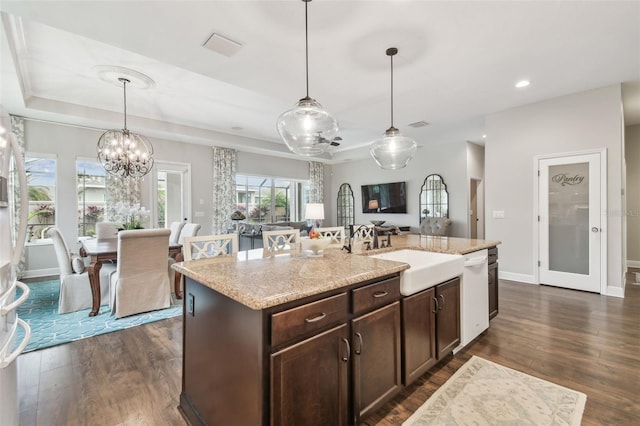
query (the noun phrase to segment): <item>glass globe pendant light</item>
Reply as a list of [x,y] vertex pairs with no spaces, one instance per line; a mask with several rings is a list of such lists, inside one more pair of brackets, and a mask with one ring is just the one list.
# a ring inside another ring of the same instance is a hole
[[394,127],[393,122],[393,56],[397,54],[398,48],[391,47],[386,50],[386,54],[390,57],[391,61],[391,126],[385,132],[383,137],[374,141],[370,148],[370,154],[378,165],[383,169],[391,169],[389,170],[404,168],[409,162],[416,150],[417,146],[416,142],[411,138],[401,135],[398,129]]
[[131,80],[121,77],[117,80],[123,83],[124,97],[124,128],[121,130],[109,130],[103,133],[99,139],[97,146],[98,154],[98,159],[105,170],[113,176],[125,178],[129,177],[137,180],[144,176],[150,172],[154,164],[153,153],[153,148],[149,140],[144,136],[128,131],[126,123],[126,85]]
[[324,110],[321,104],[309,96],[308,31],[308,16],[307,9],[309,0],[302,0],[305,4],[305,33],[306,65],[306,96],[298,101],[293,108],[280,115],[277,121],[277,130],[289,149],[298,155],[309,156],[319,155],[325,152],[339,130],[337,120]]

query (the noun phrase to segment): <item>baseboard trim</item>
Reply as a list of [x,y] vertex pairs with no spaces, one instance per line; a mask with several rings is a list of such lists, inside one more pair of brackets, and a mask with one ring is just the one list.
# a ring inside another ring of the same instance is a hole
[[516,281],[529,284],[539,284],[536,283],[533,275],[522,274],[503,271],[499,271],[499,279],[509,280],[512,281]]
[[628,260],[626,261],[627,267],[640,268],[640,261],[638,260]]
[[59,269],[60,268],[45,268],[47,269],[30,270],[26,270],[23,275],[22,278],[37,278],[51,276],[56,276],[60,274]]
[[624,298],[624,288],[620,287],[607,286],[606,289],[606,296],[618,297],[619,298]]

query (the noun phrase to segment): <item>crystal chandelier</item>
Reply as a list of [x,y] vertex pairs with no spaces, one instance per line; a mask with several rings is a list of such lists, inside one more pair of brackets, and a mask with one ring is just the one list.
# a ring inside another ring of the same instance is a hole
[[149,140],[144,136],[128,131],[126,123],[126,84],[131,81],[121,77],[117,79],[123,83],[124,97],[124,128],[121,130],[109,130],[102,134],[97,145],[98,155],[98,159],[106,171],[111,175],[125,178],[129,177],[137,180],[149,173],[153,167],[154,161],[152,156],[153,152],[153,148]]
[[393,122],[393,56],[399,52],[397,48],[391,47],[386,50],[386,54],[390,57],[391,61],[391,126],[385,132],[383,137],[374,141],[370,148],[370,154],[379,166],[383,169],[397,169],[404,168],[409,162],[416,150],[417,146],[416,142],[411,138],[401,135],[398,129],[394,127]]
[[324,153],[335,137],[339,129],[337,120],[322,108],[321,104],[314,99],[309,97],[308,33],[307,9],[309,0],[302,0],[305,4],[305,33],[306,65],[306,96],[298,101],[293,109],[287,111],[280,115],[277,121],[277,130],[291,152],[304,156],[312,156]]

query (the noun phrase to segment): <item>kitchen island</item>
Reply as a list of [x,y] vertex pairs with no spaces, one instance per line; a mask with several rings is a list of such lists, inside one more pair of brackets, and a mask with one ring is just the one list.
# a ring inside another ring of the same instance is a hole
[[[368,252],[350,254],[338,249],[327,249],[321,258],[290,254],[262,258],[262,250],[245,251],[232,256],[177,263],[172,267],[185,276],[185,302],[183,330],[183,370],[180,409],[190,424],[260,425],[277,424],[356,424],[399,392],[403,385],[403,298],[399,290],[400,273],[408,268],[407,264],[365,256]],[[406,248],[461,254],[495,246],[498,242],[401,235],[392,237],[392,247],[369,252],[377,252]],[[438,340],[458,338],[442,344],[445,351],[450,351],[459,341],[455,322],[459,284],[458,279],[436,287],[440,297],[452,297],[442,318],[453,318],[454,326],[441,332]]]

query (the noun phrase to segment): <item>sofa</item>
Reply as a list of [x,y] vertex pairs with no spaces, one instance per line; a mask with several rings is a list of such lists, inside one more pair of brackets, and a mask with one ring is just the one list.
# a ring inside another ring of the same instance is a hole
[[420,234],[424,235],[441,236],[449,236],[450,228],[452,223],[451,219],[442,217],[428,217],[423,220],[420,225]]
[[238,227],[239,237],[239,250],[245,250],[257,248],[263,248],[262,231],[286,230],[291,229],[296,229],[300,230],[302,236],[306,236],[308,232],[309,228],[306,221],[301,221],[297,222],[291,221],[279,221],[281,222],[269,223],[252,223],[240,222]]

